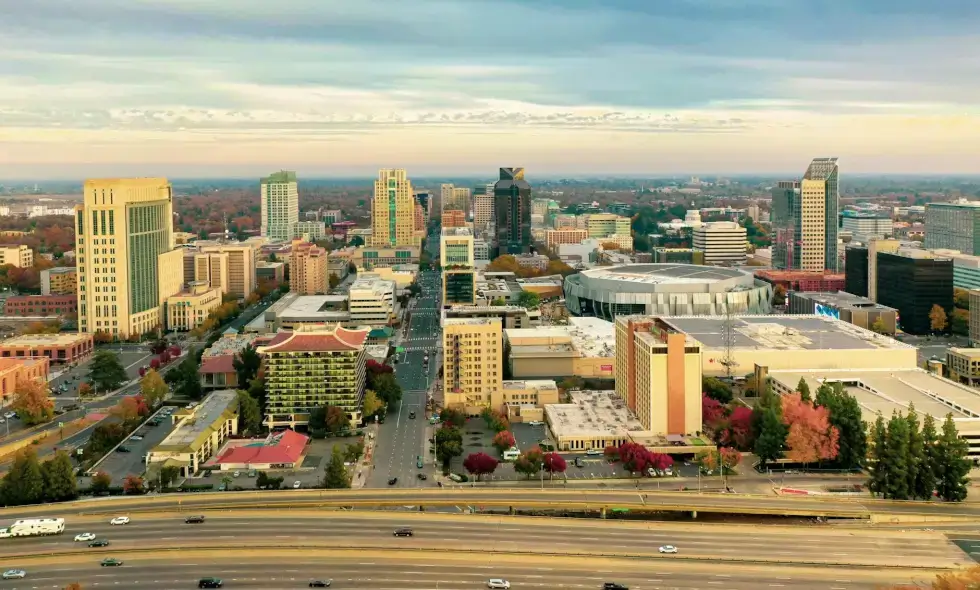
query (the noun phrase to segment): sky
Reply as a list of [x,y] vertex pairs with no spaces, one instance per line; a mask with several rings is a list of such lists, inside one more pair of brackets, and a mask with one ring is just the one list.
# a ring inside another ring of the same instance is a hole
[[66,179],[105,176],[258,177],[283,167],[310,176],[371,174],[381,167],[404,167],[410,175],[493,174],[499,166],[524,166],[528,175],[802,173],[812,157],[838,156],[843,173],[980,173],[980,3],[975,0],[247,0],[0,0],[0,178]]

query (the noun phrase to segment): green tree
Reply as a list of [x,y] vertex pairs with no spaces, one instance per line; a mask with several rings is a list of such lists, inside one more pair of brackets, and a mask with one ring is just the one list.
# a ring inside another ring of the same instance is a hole
[[888,475],[888,468],[886,463],[885,452],[887,441],[887,431],[883,416],[879,413],[871,429],[871,445],[868,459],[869,479],[868,487],[870,492],[875,495],[884,495],[886,491],[885,483]]
[[444,424],[457,428],[462,428],[466,422],[466,416],[460,409],[448,407],[442,409],[440,413],[440,421]]
[[325,469],[324,482],[325,489],[346,489],[351,487],[351,480],[344,463],[344,454],[339,445],[335,445],[332,450],[331,458]]
[[175,466],[165,466],[160,469],[158,478],[162,487],[169,487],[176,483],[180,475],[180,468]]
[[320,430],[335,435],[347,432],[350,428],[350,420],[345,411],[340,407],[329,405],[324,405],[313,409],[310,413],[308,421],[308,425],[311,431],[316,430]]
[[194,399],[201,399],[203,392],[201,387],[199,371],[200,361],[199,350],[191,350],[186,356],[177,366],[166,373],[164,381],[171,385],[176,396]]
[[27,447],[17,453],[9,470],[2,481],[3,500],[5,504],[12,506],[41,503],[45,499],[44,478],[37,456],[33,448]]
[[91,492],[96,495],[104,494],[108,492],[112,482],[111,476],[107,473],[103,471],[99,471],[92,477],[91,484]]
[[781,458],[786,447],[786,441],[788,434],[788,429],[782,420],[781,413],[775,407],[769,407],[763,410],[760,422],[759,433],[755,440],[754,451],[763,465]]
[[939,441],[934,418],[930,414],[926,414],[923,419],[921,434],[923,448],[922,459],[918,472],[916,480],[913,485],[913,496],[921,500],[930,500],[936,488],[936,477],[939,461]]
[[344,447],[344,458],[346,462],[354,463],[354,462],[358,461],[363,454],[365,449],[365,445],[363,441],[356,442],[358,443],[349,444]]
[[910,404],[908,411],[905,416],[908,433],[908,448],[907,471],[909,495],[911,499],[915,499],[916,483],[920,477],[920,472],[925,462],[925,452],[919,420],[913,404]]
[[839,435],[839,448],[835,464],[843,469],[855,469],[863,466],[868,452],[867,443],[868,439],[867,425],[862,419],[862,412],[859,404],[855,398],[846,392],[842,384],[838,383],[831,385],[824,383],[817,389],[815,403],[828,409],[830,424],[838,429]]
[[939,462],[937,472],[937,479],[936,492],[941,500],[958,502],[966,499],[968,490],[968,475],[972,464],[967,457],[969,447],[967,441],[960,439],[951,413],[946,416],[938,439],[937,452]]
[[367,389],[365,393],[363,404],[363,412],[365,419],[375,415],[383,407],[383,403],[378,396],[373,390]]
[[528,291],[521,291],[518,297],[517,305],[529,309],[537,309],[540,304],[540,296],[536,293]]
[[702,380],[702,387],[703,391],[706,395],[722,404],[729,404],[733,399],[732,387],[727,383],[714,377],[704,377]]
[[60,450],[55,453],[53,458],[43,463],[41,467],[44,484],[45,501],[53,502],[71,500],[75,499],[78,493],[74,467],[67,452]]
[[257,400],[246,391],[237,390],[238,404],[238,424],[239,432],[245,434],[258,434],[262,428],[262,417],[260,408]]
[[329,288],[332,289],[336,288],[340,284],[341,280],[334,272],[329,275],[328,282]]
[[880,316],[871,324],[870,329],[874,332],[880,334],[886,334],[890,331],[887,326]]
[[910,498],[909,475],[909,435],[908,424],[904,417],[896,412],[887,423],[884,451],[882,459],[886,470],[884,482],[884,498],[894,500],[906,500]]
[[103,393],[116,390],[128,379],[126,372],[119,359],[118,355],[112,352],[105,350],[97,350],[94,355],[90,365],[89,381],[94,384],[97,389]]
[[169,389],[161,376],[156,370],[150,369],[142,378],[140,382],[140,390],[143,397],[148,406],[152,408],[155,407],[164,400],[169,392]]
[[543,467],[544,455],[543,451],[538,447],[534,447],[522,453],[514,463],[514,468],[516,472],[526,475],[528,479],[540,472]]
[[398,383],[393,373],[381,373],[373,376],[370,381],[369,387],[376,392],[389,408],[398,404],[402,396],[402,388]]
[[239,386],[243,388],[254,379],[258,372],[261,365],[261,358],[254,347],[250,345],[244,348],[233,360],[233,366],[236,372]]
[[462,433],[458,428],[448,425],[444,425],[436,431],[435,441],[437,458],[443,465],[444,469],[448,469],[451,461],[455,457],[461,456],[463,451],[462,440]]
[[812,401],[810,389],[805,379],[801,377],[797,386],[797,392],[800,393],[802,401],[810,402]]

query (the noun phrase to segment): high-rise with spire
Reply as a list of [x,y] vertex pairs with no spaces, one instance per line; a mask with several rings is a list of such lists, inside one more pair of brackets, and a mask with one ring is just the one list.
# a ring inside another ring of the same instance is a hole
[[493,186],[496,229],[496,255],[513,254],[525,254],[530,252],[531,240],[531,187],[524,177],[524,168],[499,168],[499,179]]

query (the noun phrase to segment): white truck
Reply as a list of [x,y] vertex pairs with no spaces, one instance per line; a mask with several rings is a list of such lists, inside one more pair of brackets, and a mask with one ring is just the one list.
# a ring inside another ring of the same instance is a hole
[[0,530],[0,538],[6,538],[26,536],[39,536],[60,534],[64,532],[65,524],[65,520],[61,518],[43,518],[39,519],[28,519],[18,520],[8,527]]

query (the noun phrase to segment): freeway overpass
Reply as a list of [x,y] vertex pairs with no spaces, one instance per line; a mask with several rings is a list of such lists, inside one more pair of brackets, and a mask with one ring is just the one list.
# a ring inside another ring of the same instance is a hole
[[878,522],[949,521],[980,518],[980,505],[930,502],[899,502],[882,500],[826,497],[788,497],[733,495],[713,495],[679,492],[662,492],[567,489],[552,490],[455,487],[439,489],[353,490],[298,490],[150,495],[146,496],[100,498],[53,505],[26,506],[0,510],[0,519],[11,519],[35,516],[59,516],[171,511],[276,508],[347,508],[370,509],[408,506],[425,508],[472,507],[481,510],[542,511],[603,511],[613,509],[628,509],[633,512],[677,512],[866,519]]

